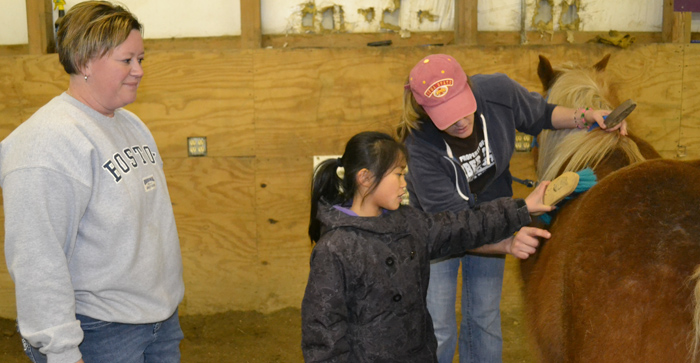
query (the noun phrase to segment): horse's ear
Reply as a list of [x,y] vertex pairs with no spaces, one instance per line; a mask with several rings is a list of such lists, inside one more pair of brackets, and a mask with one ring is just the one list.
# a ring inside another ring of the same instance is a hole
[[605,70],[607,66],[611,54],[606,54],[599,62],[594,65],[594,70],[595,68],[597,72],[601,72]]
[[546,92],[549,88],[555,77],[555,72],[554,72],[550,62],[545,56],[539,54],[539,62],[537,72],[544,89]]

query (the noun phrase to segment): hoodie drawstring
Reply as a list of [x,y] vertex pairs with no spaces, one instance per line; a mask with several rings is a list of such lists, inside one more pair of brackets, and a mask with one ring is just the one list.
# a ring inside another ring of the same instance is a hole
[[480,117],[482,121],[484,135],[485,145],[485,151],[486,161],[487,165],[491,165],[490,154],[490,149],[488,137],[488,131],[486,125],[485,117],[481,114],[480,113]]
[[[459,175],[456,164],[457,162],[454,157],[450,147],[447,143],[447,142],[443,140],[445,144],[448,156],[443,155],[443,158],[447,159],[453,167],[455,172],[455,186],[458,193],[460,197],[466,201],[469,201],[469,197],[463,194],[459,186]],[[461,165],[460,168],[461,170]]]

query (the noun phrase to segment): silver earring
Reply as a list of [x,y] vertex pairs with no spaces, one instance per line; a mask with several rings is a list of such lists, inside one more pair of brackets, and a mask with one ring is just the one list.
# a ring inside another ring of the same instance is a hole
[[85,74],[84,78],[87,83],[88,78],[87,74],[86,76]]

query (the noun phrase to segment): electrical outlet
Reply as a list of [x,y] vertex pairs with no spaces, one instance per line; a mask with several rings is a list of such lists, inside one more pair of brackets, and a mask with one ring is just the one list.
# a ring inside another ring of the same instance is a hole
[[533,144],[533,136],[520,132],[516,132],[515,141],[515,150],[518,152],[528,152],[532,150]]
[[207,146],[206,137],[187,137],[188,151],[188,156],[193,157],[199,157],[207,155]]

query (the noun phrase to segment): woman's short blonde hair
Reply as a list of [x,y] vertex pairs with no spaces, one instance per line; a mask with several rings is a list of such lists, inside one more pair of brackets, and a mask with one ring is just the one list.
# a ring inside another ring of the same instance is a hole
[[134,15],[125,8],[105,1],[87,1],[74,5],[60,20],[57,32],[56,47],[60,62],[68,74],[78,74],[87,64],[90,60],[104,56],[126,40],[132,30],[142,31],[142,26]]

